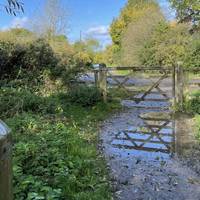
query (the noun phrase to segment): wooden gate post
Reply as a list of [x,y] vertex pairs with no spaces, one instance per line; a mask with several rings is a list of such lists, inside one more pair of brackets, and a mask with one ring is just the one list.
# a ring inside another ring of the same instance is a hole
[[176,99],[177,99],[176,103],[179,109],[179,111],[183,111],[184,107],[184,103],[185,97],[184,93],[185,87],[185,80],[186,82],[185,77],[186,79],[185,74],[182,64],[182,62],[178,62],[177,64],[176,73]]
[[174,108],[176,105],[176,67],[174,64],[172,71],[172,94],[173,102],[172,103]]
[[106,102],[107,102],[107,69],[105,64],[100,64],[99,67],[99,85],[100,91],[103,97],[103,101]]
[[0,119],[0,200],[11,200],[13,199],[12,182],[12,150],[11,145],[12,147],[11,140],[11,136],[9,128],[7,127],[5,123],[3,123]]
[[99,85],[99,79],[98,81],[99,77],[99,69],[95,69],[94,72],[95,88],[96,86],[98,89]]

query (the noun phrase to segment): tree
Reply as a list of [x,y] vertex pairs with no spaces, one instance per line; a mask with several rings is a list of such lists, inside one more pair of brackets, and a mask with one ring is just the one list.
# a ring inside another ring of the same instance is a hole
[[46,0],[43,8],[39,11],[39,15],[36,18],[36,20],[34,24],[34,30],[38,33],[46,36],[50,39],[51,39],[56,36],[60,35],[64,35],[67,33],[68,25],[68,13],[66,7],[66,5],[60,0]]
[[165,21],[164,17],[159,7],[157,8],[151,8],[147,10],[144,16],[140,18],[137,22],[133,22],[129,24],[127,29],[123,35],[122,37],[121,54],[121,62],[120,64],[128,66],[140,65],[141,64],[140,59],[141,55],[140,54],[141,50],[144,47],[145,43],[151,39],[151,36],[154,31],[156,27],[161,21]]
[[192,30],[191,31],[193,32],[199,30],[200,30],[200,1],[198,0],[181,0],[183,1],[177,0],[170,0],[171,3],[173,8],[175,8],[177,13],[177,17],[180,23],[181,22],[191,22],[193,26]]
[[6,31],[0,31],[0,41],[10,42],[14,44],[20,44],[20,45],[29,43],[33,41],[34,39],[35,41],[36,36],[30,31],[26,29],[20,28],[12,28],[14,29],[10,29]]
[[100,45],[98,40],[91,38],[89,38],[84,41],[78,41],[74,43],[74,47],[77,57],[78,57],[85,62],[91,63],[95,61],[95,58],[100,49]]
[[120,15],[118,18],[114,19],[111,25],[110,32],[112,39],[114,47],[113,48],[115,52],[119,52],[121,48],[121,44],[122,38],[123,33],[125,32],[127,28],[130,23],[138,21],[139,19],[145,15],[146,11],[152,8],[158,7],[158,4],[153,0],[128,0],[127,4],[126,5],[122,10]]
[[174,24],[176,23],[171,24],[164,22],[160,23],[159,23],[152,35],[150,40],[147,41],[143,49],[140,54],[140,58],[143,65],[150,66],[172,66],[179,61],[185,61],[186,56],[190,50],[189,50],[187,46],[191,44],[193,40],[193,36],[188,33],[189,28],[187,24]]
[[23,3],[17,0],[7,0],[7,2],[4,6],[6,10],[7,13],[12,15],[16,16],[18,12],[24,12],[23,5]]

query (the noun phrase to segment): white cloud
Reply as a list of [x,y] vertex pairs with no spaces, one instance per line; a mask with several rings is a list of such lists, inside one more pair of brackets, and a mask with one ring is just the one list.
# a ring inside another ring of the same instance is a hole
[[110,44],[111,44],[111,38],[109,32],[109,26],[101,25],[99,26],[95,26],[90,28],[84,33],[86,37],[87,39],[87,37],[91,37],[96,39],[100,41],[103,48],[107,45]]
[[2,30],[6,30],[14,28],[21,28],[25,27],[28,21],[28,18],[26,17],[16,17],[10,22],[11,23],[6,26],[2,27]]
[[108,36],[109,34],[109,26],[105,26],[101,25],[102,26],[97,26],[89,28],[86,32],[87,35],[98,36]]

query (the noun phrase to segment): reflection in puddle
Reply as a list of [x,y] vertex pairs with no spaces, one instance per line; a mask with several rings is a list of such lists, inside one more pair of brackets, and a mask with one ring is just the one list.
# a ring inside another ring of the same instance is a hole
[[[151,112],[143,114],[139,114],[138,117],[143,123],[139,126],[128,128],[128,130],[123,130],[116,134],[111,144],[113,147],[118,148],[122,150],[133,150],[130,154],[140,155],[150,157],[168,157],[172,155],[174,151],[174,130],[173,123],[170,119],[169,114],[165,113],[165,114],[157,112]],[[168,154],[167,155],[162,154]]]
[[[187,128],[182,126],[187,123],[187,118],[184,122],[185,119],[175,120],[170,111],[170,107],[171,103],[166,96],[171,96],[168,94],[164,96],[164,93],[158,94],[153,89],[150,93],[146,94],[145,99],[140,99],[140,101],[134,100],[123,100],[122,105],[129,110],[128,112],[119,117],[119,118],[113,128],[111,125],[112,134],[106,134],[104,137],[104,141],[109,141],[108,147],[106,144],[106,148],[113,154],[128,157],[126,156],[140,157],[146,159],[150,159],[154,160],[160,158],[169,159],[173,157],[177,153],[179,155],[183,154],[185,149],[194,144],[189,134],[184,132]],[[136,98],[140,98],[145,94],[139,94],[133,97]]]
[[[168,159],[174,156],[175,152],[180,156],[186,151],[190,149],[190,147],[194,145],[195,141],[194,136],[190,134],[190,130],[186,130],[187,122],[191,127],[191,122],[186,118],[177,119],[176,122],[170,114],[169,112],[158,111],[144,111],[136,113],[137,117],[131,124],[129,121],[128,126],[125,130],[121,130],[115,133],[111,142],[112,147],[116,150],[113,150],[121,155],[126,154],[134,156],[140,156],[144,158],[148,158],[153,159],[161,158]],[[140,123],[134,123],[134,121],[137,122],[139,121]]]

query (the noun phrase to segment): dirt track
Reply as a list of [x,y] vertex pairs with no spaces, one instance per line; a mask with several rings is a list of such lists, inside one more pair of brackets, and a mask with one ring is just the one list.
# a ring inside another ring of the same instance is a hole
[[[115,199],[120,200],[200,200],[200,177],[192,170],[181,163],[177,157],[172,151],[168,152],[166,144],[168,144],[173,147],[173,143],[177,143],[172,135],[173,131],[172,122],[170,122],[157,133],[161,133],[164,135],[161,141],[156,135],[148,140],[149,135],[140,134],[144,130],[140,127],[146,126],[146,122],[142,120],[140,116],[147,113],[151,116],[151,113],[158,113],[158,116],[169,112],[162,109],[169,107],[169,104],[156,102],[140,103],[144,106],[152,107],[152,109],[135,108],[136,103],[129,101],[124,101],[123,103],[125,110],[105,121],[101,129],[102,150],[106,158],[110,171]],[[141,149],[142,140],[147,140],[146,144]],[[161,108],[159,109],[153,109],[154,105]],[[157,125],[161,122],[155,122]],[[164,134],[170,135],[166,137]],[[162,141],[166,141],[165,145]],[[158,149],[153,151],[152,149]]]

